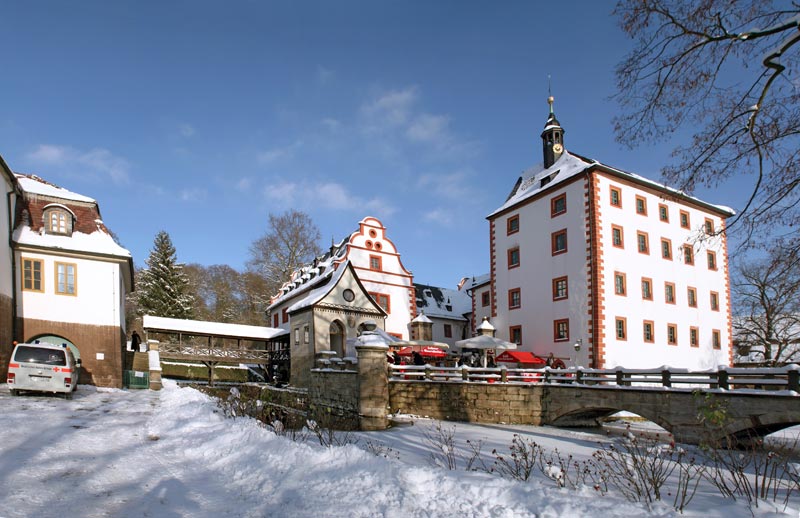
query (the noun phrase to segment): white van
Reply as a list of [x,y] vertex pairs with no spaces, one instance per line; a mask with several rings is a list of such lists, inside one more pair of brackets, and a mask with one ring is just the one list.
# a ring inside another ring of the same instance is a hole
[[72,352],[66,344],[59,346],[38,341],[32,344],[22,343],[15,346],[8,368],[7,384],[13,397],[24,391],[62,393],[66,399],[70,399],[78,384],[80,365],[80,360],[76,360]]

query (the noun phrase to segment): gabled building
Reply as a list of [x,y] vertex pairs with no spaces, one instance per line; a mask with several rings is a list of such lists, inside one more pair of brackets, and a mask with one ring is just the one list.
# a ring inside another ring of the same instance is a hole
[[268,317],[272,319],[275,328],[283,328],[290,332],[290,380],[294,386],[307,386],[311,368],[314,368],[316,359],[331,351],[341,358],[357,356],[355,349],[348,345],[348,340],[357,337],[365,321],[371,320],[381,325],[388,315],[368,292],[351,261],[338,262],[345,252],[344,246],[336,250],[341,254],[326,255],[314,261],[313,266],[305,267],[297,272],[292,282],[286,284],[272,301],[268,309]]
[[[461,291],[415,283],[416,301],[416,309],[418,314],[423,314],[430,319],[432,326],[432,341],[446,343],[452,347],[457,340],[461,340],[471,336],[472,299],[467,294]],[[422,339],[418,336],[412,336],[411,339]]]
[[133,264],[130,252],[118,244],[102,220],[97,202],[93,199],[56,186],[36,176],[18,174],[15,179],[19,187],[15,211],[15,223],[11,242],[14,258],[15,340],[29,342],[37,339],[57,344],[66,343],[82,362],[81,382],[113,387],[121,387],[126,334],[125,321],[125,297],[133,288]]
[[491,272],[491,315],[498,337],[519,343],[520,347],[545,358],[549,353],[581,365],[602,368],[618,366],[650,368],[665,365],[694,368],[710,368],[732,362],[731,318],[727,245],[722,231],[733,210],[703,201],[658,183],[568,151],[564,143],[564,130],[554,115],[550,98],[550,113],[542,133],[543,163],[520,174],[507,200],[487,217],[490,225]]
[[487,273],[483,275],[475,277],[463,277],[458,286],[458,291],[470,297],[471,308],[469,330],[469,336],[475,336],[478,332],[478,327],[484,318],[491,319],[492,315],[491,292],[491,275]]

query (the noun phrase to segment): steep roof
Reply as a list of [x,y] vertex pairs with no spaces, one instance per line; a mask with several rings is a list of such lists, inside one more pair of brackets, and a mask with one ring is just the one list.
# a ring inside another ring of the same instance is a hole
[[523,202],[536,196],[541,193],[551,190],[575,176],[595,170],[604,172],[662,192],[667,195],[699,205],[724,217],[729,217],[735,214],[734,210],[726,206],[710,204],[676,189],[664,185],[641,176],[612,167],[565,150],[555,163],[547,169],[541,163],[524,171],[520,176],[504,204],[486,217],[490,219],[503,213]]
[[472,302],[470,297],[465,293],[460,291],[421,284],[415,284],[416,305],[418,312],[424,312],[425,316],[451,319],[462,321],[467,320],[464,315],[471,312],[472,308]]
[[[16,224],[13,237],[13,241],[19,244],[45,248],[57,249],[131,259],[131,252],[116,243],[110,231],[102,221],[98,205],[94,199],[69,191],[44,180],[37,176],[16,174],[16,179],[23,192],[23,197],[17,205]],[[45,233],[44,211],[50,206],[57,206],[72,212],[73,218],[72,235],[59,235]]]

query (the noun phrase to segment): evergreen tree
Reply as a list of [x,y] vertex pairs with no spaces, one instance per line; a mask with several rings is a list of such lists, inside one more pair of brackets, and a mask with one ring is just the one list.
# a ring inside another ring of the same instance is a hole
[[166,231],[160,231],[155,238],[153,248],[140,275],[137,288],[138,297],[138,311],[140,315],[148,314],[155,316],[188,319],[193,317],[194,297],[191,293],[188,279],[182,263],[178,263],[175,249],[169,236]]

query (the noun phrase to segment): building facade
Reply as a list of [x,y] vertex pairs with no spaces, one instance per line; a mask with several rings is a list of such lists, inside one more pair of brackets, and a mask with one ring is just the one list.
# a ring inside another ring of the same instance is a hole
[[14,284],[15,275],[11,237],[13,230],[13,219],[17,199],[19,195],[19,189],[13,173],[0,156],[0,184],[3,188],[0,203],[0,379],[5,380],[14,338]]
[[618,366],[649,368],[664,365],[692,368],[708,368],[731,364],[731,317],[727,247],[724,232],[725,219],[734,213],[726,207],[713,205],[647,179],[571,153],[564,148],[564,131],[554,115],[552,110],[541,135],[544,163],[521,174],[506,202],[489,216],[491,261],[490,292],[491,316],[499,337],[522,344],[520,348],[545,357],[551,352],[571,364],[603,368]]
[[[417,314],[423,314],[430,319],[432,326],[430,340],[437,342],[446,343],[451,347],[455,346],[455,342],[471,336],[471,328],[472,302],[470,297],[462,291],[420,284],[415,284]],[[411,339],[422,339],[418,336],[412,336]]]
[[126,334],[125,321],[125,297],[133,288],[133,263],[130,253],[115,242],[110,232],[103,223],[97,201],[61,188],[33,175],[15,175],[21,192],[16,205],[15,224],[12,239],[15,270],[15,339],[27,342],[39,340],[57,344],[67,344],[82,362],[81,382],[100,386],[121,387]]

